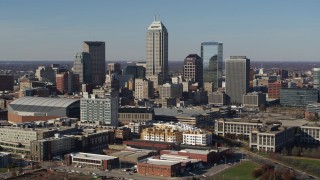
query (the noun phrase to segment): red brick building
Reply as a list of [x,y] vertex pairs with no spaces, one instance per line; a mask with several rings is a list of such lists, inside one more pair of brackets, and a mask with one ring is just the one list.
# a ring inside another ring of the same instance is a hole
[[277,82],[269,83],[268,86],[268,98],[272,98],[279,99],[280,97],[280,91],[282,87],[282,83],[279,81],[275,81]]
[[73,153],[65,155],[65,164],[69,166],[74,165],[80,166],[88,168],[96,168],[104,170],[109,169],[117,168],[119,165],[119,158],[113,156],[101,155],[97,154],[83,153],[79,152],[77,153]]
[[213,163],[219,160],[220,156],[220,152],[219,154],[218,150],[202,150],[188,149],[184,149],[179,151],[166,150],[162,150],[160,151],[160,155],[166,154],[183,156],[187,156],[191,158],[192,159],[197,159],[203,161],[201,162],[209,163]]
[[149,159],[145,161],[137,164],[137,170],[139,174],[147,176],[150,175],[166,177],[178,177],[176,176],[180,175],[181,167],[181,163],[176,161],[172,161],[155,159]]

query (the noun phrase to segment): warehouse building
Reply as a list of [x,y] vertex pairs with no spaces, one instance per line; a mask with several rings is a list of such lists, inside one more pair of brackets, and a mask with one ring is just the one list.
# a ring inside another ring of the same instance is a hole
[[173,161],[156,159],[147,159],[147,160],[137,164],[138,168],[138,173],[145,176],[152,175],[166,177],[175,177],[179,176],[181,169],[181,163],[177,161]]

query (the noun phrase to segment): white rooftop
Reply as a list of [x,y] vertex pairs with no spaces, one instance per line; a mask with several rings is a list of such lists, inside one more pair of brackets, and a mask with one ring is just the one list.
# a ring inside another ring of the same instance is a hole
[[148,30],[163,30],[167,31],[166,27],[163,25],[163,23],[155,18],[154,20],[148,28]]
[[71,156],[77,158],[87,159],[94,160],[108,160],[117,158],[118,157],[103,155],[96,154],[86,153],[79,152],[77,153],[72,153]]
[[170,166],[181,163],[177,161],[162,160],[158,159],[147,159],[146,163],[150,164],[161,165],[166,165]]

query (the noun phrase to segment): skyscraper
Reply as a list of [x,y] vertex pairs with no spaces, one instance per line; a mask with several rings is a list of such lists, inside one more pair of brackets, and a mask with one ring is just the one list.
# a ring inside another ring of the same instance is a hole
[[156,86],[160,84],[163,84],[166,79],[167,81],[168,75],[168,33],[166,28],[161,21],[154,19],[154,20],[148,28],[147,34],[146,51],[146,74],[147,78],[152,80],[153,81],[158,81],[153,84]]
[[242,104],[243,99],[243,95],[249,92],[250,70],[250,59],[247,59],[246,56],[230,56],[230,59],[226,59],[225,65],[226,75],[226,95],[227,93],[229,103],[234,104]]
[[185,59],[184,61],[183,76],[185,80],[189,81],[191,80],[198,83],[201,88],[203,84],[203,65],[202,58],[200,57],[196,54],[189,54]]
[[319,89],[320,79],[320,68],[314,68],[312,69],[313,81],[313,88],[318,89]]
[[81,52],[82,53],[77,53],[75,56],[74,64],[73,69],[74,74],[78,74],[79,76],[79,82],[82,83],[91,83],[92,81],[91,72],[91,68],[90,57],[89,53]]
[[205,42],[201,43],[201,57],[203,60],[203,81],[206,82],[213,82],[214,84],[214,88],[217,89],[217,88],[222,86],[222,70],[223,62],[222,64],[223,58],[223,44],[218,42]]
[[92,83],[94,83],[96,85],[101,85],[104,83],[105,77],[105,71],[106,67],[105,62],[105,42],[93,41],[85,41],[83,44],[83,52],[86,52],[90,54],[91,69],[92,79]]

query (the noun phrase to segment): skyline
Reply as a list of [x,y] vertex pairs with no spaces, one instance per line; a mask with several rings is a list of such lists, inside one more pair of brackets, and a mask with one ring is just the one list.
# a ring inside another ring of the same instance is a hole
[[118,1],[78,1],[72,0],[65,2],[61,0],[50,2],[43,2],[39,0],[32,0],[25,2],[15,0],[0,2],[0,61],[13,60],[43,60],[72,61],[77,52],[82,52],[82,41],[106,41],[106,61],[146,61],[146,34],[148,26],[152,23],[154,15],[160,15],[160,19],[167,28],[169,36],[169,61],[183,61],[188,54],[200,54],[200,46],[202,42],[213,41],[222,42],[224,46],[224,60],[233,55],[245,55],[253,61],[320,61],[317,43],[320,39],[318,33],[320,29],[317,17],[320,17],[320,13],[316,8],[320,6],[320,1],[287,1],[257,2],[250,0],[238,2],[234,1],[221,2],[208,0],[199,2],[187,1],[172,1],[167,0],[159,2],[151,1],[142,1],[134,2],[126,0]]

